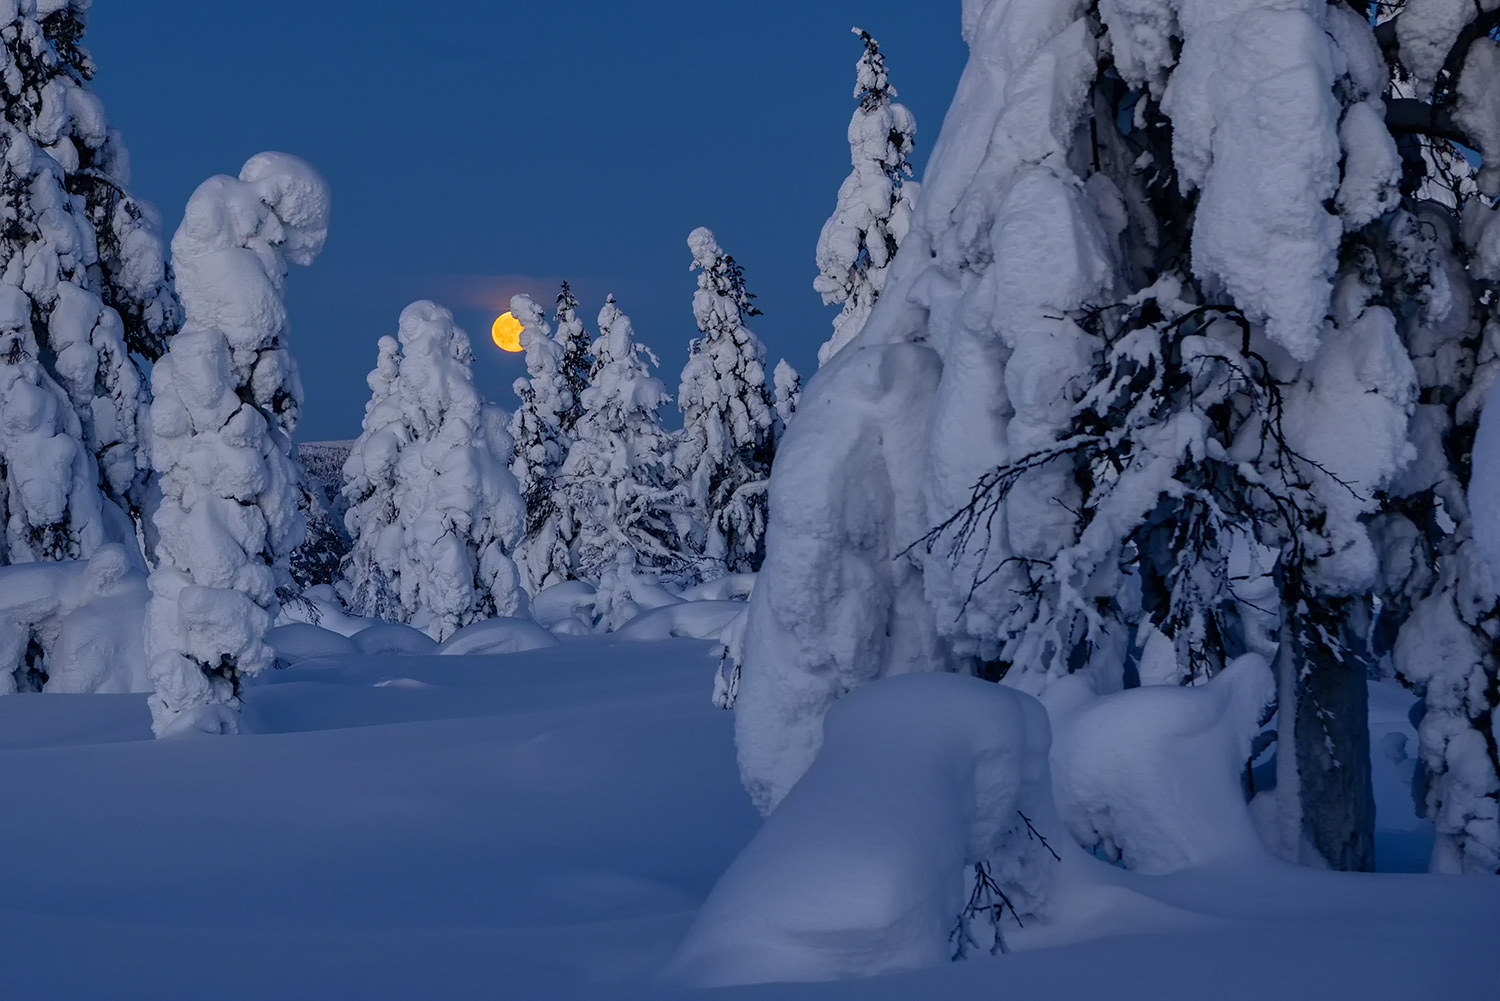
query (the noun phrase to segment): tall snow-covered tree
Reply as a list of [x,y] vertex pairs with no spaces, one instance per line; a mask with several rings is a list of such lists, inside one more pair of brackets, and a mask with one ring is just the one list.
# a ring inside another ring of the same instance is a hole
[[378,341],[376,366],[366,377],[371,396],[365,407],[361,436],[353,443],[344,464],[341,495],[345,505],[345,527],[352,544],[343,568],[341,596],[348,606],[361,614],[386,621],[400,621],[404,618],[398,580],[404,540],[399,522],[398,494],[399,452],[411,440],[405,403],[399,388],[402,348],[396,337],[384,336]]
[[610,296],[598,317],[599,335],[591,347],[595,362],[582,400],[583,412],[559,479],[576,523],[576,561],[578,578],[600,585],[637,573],[676,575],[685,569],[680,528],[682,505],[672,461],[674,437],[661,423],[659,411],[671,398],[652,371],[659,363],[647,347],[635,343],[631,322]]
[[397,338],[382,337],[362,431],[345,465],[346,525],[353,542],[347,572],[349,598],[356,612],[413,624],[441,641],[466,624],[488,618],[524,613],[527,600],[510,553],[524,533],[524,507],[516,481],[506,466],[515,446],[506,430],[510,415],[482,399],[472,383],[472,350],[467,335],[454,325],[451,312],[433,303],[419,300],[401,312]]
[[562,426],[564,431],[570,434],[582,415],[582,396],[589,383],[593,362],[590,339],[584,325],[577,315],[578,301],[567,282],[563,282],[556,300],[554,319],[554,339],[562,348],[561,370],[564,382],[569,392],[569,404],[562,412]]
[[150,701],[155,732],[160,736],[191,731],[236,732],[240,681],[269,667],[274,655],[264,639],[290,580],[288,560],[304,534],[306,499],[290,435],[302,399],[287,341],[287,319],[282,297],[288,264],[311,265],[326,241],[330,202],[327,184],[308,163],[283,153],[261,153],[247,161],[238,178],[221,175],[204,182],[192,195],[173,243],[173,257],[186,321],[152,371],[151,456],[162,496],[154,515],[156,567],[149,580],[147,651],[155,691]]
[[571,425],[576,424],[575,400],[564,371],[565,345],[554,339],[540,307],[527,295],[516,295],[511,301],[511,312],[524,327],[520,336],[528,375],[515,381],[514,390],[521,403],[511,418],[510,433],[516,444],[511,469],[519,484],[526,511],[526,534],[516,549],[516,559],[529,594],[570,578],[571,514],[560,501],[557,477],[571,445]]
[[[15,364],[28,357],[27,373],[11,372],[38,393],[61,398],[72,414],[63,414],[50,404],[23,414],[20,396],[10,399],[11,444],[45,435],[54,442],[44,462],[35,453],[0,451],[0,483],[6,484],[6,533],[0,544],[0,563],[87,555],[105,537],[135,550],[135,527],[141,523],[145,475],[139,421],[146,394],[142,363],[159,355],[163,339],[176,330],[182,315],[169,279],[158,216],[128,194],[128,158],[118,132],[109,127],[98,98],[86,88],[95,68],[82,44],[88,2],[43,3],[23,2],[0,8],[0,92],[4,92],[0,132],[0,195],[5,223],[0,236],[0,284],[26,296],[30,346],[16,345]],[[72,440],[88,461],[63,460]]]
[[847,129],[853,170],[840,187],[835,210],[822,229],[815,256],[820,273],[813,286],[826,304],[843,306],[834,323],[834,333],[818,352],[821,366],[858,334],[885,285],[890,263],[908,230],[918,191],[908,157],[915,148],[916,121],[908,109],[893,100],[898,93],[890,83],[885,59],[876,40],[862,29],[853,28],[865,47],[856,65],[855,97],[859,104]]
[[[1274,656],[1278,681],[1277,780],[1263,833],[1284,856],[1345,868],[1369,867],[1373,849],[1365,679],[1384,653],[1423,696],[1424,804],[1440,830],[1435,869],[1495,872],[1497,759],[1488,721],[1495,707],[1494,585],[1475,569],[1463,491],[1474,416],[1493,372],[1487,335],[1497,299],[1477,248],[1495,210],[1483,198],[1453,207],[1424,197],[1424,146],[1455,140],[1480,153],[1479,194],[1495,195],[1500,76],[1496,5],[1411,4],[1380,26],[1341,4],[1255,4],[1231,12],[1165,3],[1042,4],[1037,0],[966,3],[963,30],[973,52],[901,251],[853,354],[841,352],[819,372],[783,445],[771,491],[770,557],[755,594],[736,718],[744,778],[763,809],[776,803],[816,751],[822,711],[846,690],[882,674],[939,668],[975,671],[1036,692],[1073,673],[1101,692],[1136,683],[1197,684],[1246,648]],[[1409,97],[1398,58],[1416,81]]]
[[690,508],[698,520],[703,539],[693,539],[693,548],[702,553],[705,573],[758,571],[763,558],[767,482],[774,453],[778,419],[773,391],[767,384],[764,346],[746,324],[747,319],[760,314],[746,288],[741,266],[722,251],[709,229],[697,228],[687,239],[699,281],[692,306],[701,336],[691,343],[678,398],[685,421],[676,459]]

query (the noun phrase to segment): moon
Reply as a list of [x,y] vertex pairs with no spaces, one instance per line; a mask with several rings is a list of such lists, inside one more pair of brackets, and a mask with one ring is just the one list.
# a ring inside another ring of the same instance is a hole
[[491,332],[493,341],[496,346],[505,352],[514,353],[522,351],[520,336],[524,326],[514,316],[511,312],[505,312],[494,321]]

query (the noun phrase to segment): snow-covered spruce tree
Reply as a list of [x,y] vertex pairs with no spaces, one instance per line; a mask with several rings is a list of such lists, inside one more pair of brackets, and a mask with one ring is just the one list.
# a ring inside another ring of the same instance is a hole
[[834,333],[819,351],[819,365],[823,365],[858,333],[885,286],[889,265],[907,232],[918,191],[908,158],[915,146],[916,123],[908,108],[892,100],[898,94],[889,81],[885,60],[876,40],[862,29],[854,28],[865,49],[856,65],[855,97],[859,103],[848,128],[853,171],[840,187],[836,209],[822,229],[815,256],[820,273],[813,286],[827,304],[840,304],[843,308],[834,321]]
[[577,315],[578,301],[567,282],[563,283],[557,298],[554,317],[554,339],[562,348],[560,370],[569,393],[569,403],[561,413],[563,430],[570,435],[582,414],[582,396],[589,383],[593,362],[590,339],[582,322]]
[[[1494,164],[1493,12],[1466,11],[1443,37],[1442,79],[1417,106],[1393,95],[1395,37],[1428,38],[1443,19],[1414,3],[1381,32],[1345,6],[1257,4],[1229,13],[1197,4],[1043,4],[1036,0],[965,4],[964,32],[974,54],[937,146],[907,242],[857,343],[820,371],[778,457],[766,568],[753,600],[737,717],[742,772],[762,808],[775,804],[817,750],[823,709],[844,691],[876,676],[937,667],[978,671],[1037,692],[1065,673],[1083,673],[1098,692],[1137,682],[1194,683],[1246,647],[1279,655],[1278,784],[1264,831],[1284,854],[1350,869],[1373,861],[1365,695],[1375,598],[1383,599],[1377,637],[1434,587],[1431,565],[1464,576],[1439,545],[1411,548],[1424,531],[1455,545],[1437,517],[1384,527],[1394,500],[1437,488],[1412,472],[1413,455],[1464,457],[1464,387],[1432,371],[1472,372],[1484,294],[1471,258],[1424,282],[1442,255],[1392,235],[1404,217],[1451,235],[1458,219],[1419,205],[1410,135],[1465,138]],[[1493,687],[1471,680],[1465,697],[1440,699],[1442,725],[1424,726],[1424,758],[1437,779],[1427,798],[1458,857],[1468,858],[1495,803],[1445,761],[1459,729],[1477,734],[1464,768],[1492,768],[1495,743],[1483,736]],[[1437,590],[1480,633],[1494,598],[1472,578]],[[1439,335],[1415,315],[1424,299],[1459,310],[1461,335]],[[1443,677],[1494,678],[1490,648]],[[1253,597],[1231,587],[1230,562],[1260,568]]]
[[709,229],[697,228],[687,239],[699,281],[692,306],[701,336],[691,342],[678,396],[685,423],[675,459],[688,501],[703,537],[692,539],[692,548],[704,558],[701,572],[713,575],[757,571],[763,559],[767,485],[778,432],[778,418],[772,389],[767,384],[764,346],[746,325],[746,319],[760,314],[745,286],[742,267],[722,251]]
[[[158,356],[162,342],[180,324],[180,310],[170,284],[157,215],[128,194],[128,158],[118,133],[107,125],[100,102],[86,87],[95,69],[81,44],[88,5],[80,0],[39,4],[29,0],[0,6],[0,97],[0,202],[5,223],[0,236],[0,283],[26,296],[30,346],[14,346],[36,366],[21,377],[34,391],[62,399],[70,415],[48,406],[27,410],[18,396],[9,403],[10,441],[51,439],[47,457],[0,448],[0,483],[5,485],[6,536],[0,540],[0,563],[85,556],[104,539],[123,542],[133,552],[144,499],[139,419],[145,396],[141,362]],[[82,464],[63,458],[66,438],[88,457]]]
[[382,338],[361,434],[345,465],[346,524],[353,543],[346,572],[350,604],[360,613],[412,624],[441,641],[466,624],[493,617],[524,613],[527,600],[509,553],[524,533],[524,507],[515,479],[506,466],[514,445],[505,429],[510,415],[483,400],[473,385],[471,344],[448,310],[426,300],[403,309],[396,338]]
[[1417,457],[1392,488],[1390,501],[1373,526],[1382,557],[1382,612],[1376,630],[1378,653],[1388,653],[1397,675],[1423,696],[1418,730],[1422,765],[1415,788],[1419,809],[1434,821],[1437,837],[1433,869],[1445,872],[1500,873],[1500,760],[1495,747],[1495,721],[1500,692],[1495,643],[1500,631],[1494,564],[1486,565],[1475,542],[1495,533],[1494,485],[1479,482],[1482,460],[1473,436],[1482,405],[1486,426],[1499,419],[1492,389],[1500,370],[1500,212],[1473,197],[1461,206],[1464,226],[1440,202],[1416,202],[1384,220],[1380,268],[1388,286],[1401,292],[1397,314],[1419,376],[1423,397],[1412,424]]
[[521,403],[511,418],[510,434],[516,444],[511,469],[519,485],[526,509],[526,533],[516,549],[516,560],[528,593],[533,595],[547,586],[569,579],[570,565],[569,541],[570,513],[563,509],[556,481],[572,440],[564,425],[574,410],[573,394],[563,371],[564,346],[552,337],[540,307],[527,295],[516,295],[511,301],[511,312],[524,327],[520,336],[528,375],[515,381],[514,390]]
[[151,575],[146,642],[154,693],[150,701],[157,736],[195,731],[235,732],[240,681],[269,667],[274,655],[264,639],[290,581],[288,559],[303,537],[306,498],[290,435],[301,403],[300,387],[287,344],[287,320],[282,294],[289,264],[311,265],[326,241],[330,203],[327,184],[308,163],[284,153],[261,153],[247,161],[238,178],[221,175],[204,182],[193,194],[173,242],[173,263],[185,312],[185,324],[152,370],[151,457],[162,495],[154,516],[156,568]]
[[384,335],[378,342],[376,367],[366,377],[372,395],[366,405],[361,434],[352,446],[343,466],[342,499],[345,505],[345,530],[351,541],[349,553],[341,569],[341,597],[350,608],[363,615],[385,621],[403,621],[398,583],[402,544],[397,499],[399,451],[411,441],[405,402],[398,389],[402,349],[396,338]]
[[[559,481],[576,523],[576,576],[606,590],[634,573],[677,576],[687,569],[680,531],[682,504],[673,460],[674,436],[662,426],[658,411],[672,399],[651,370],[660,363],[647,347],[634,343],[632,325],[610,296],[598,317],[599,336],[591,346],[595,363],[582,399],[583,411]],[[602,608],[599,613],[607,618],[611,609]]]

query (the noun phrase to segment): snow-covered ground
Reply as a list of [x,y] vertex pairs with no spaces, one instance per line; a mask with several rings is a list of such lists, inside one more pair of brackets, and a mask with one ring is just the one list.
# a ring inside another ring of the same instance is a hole
[[[253,735],[156,742],[143,695],[23,695],[0,699],[0,837],[9,850],[0,877],[0,996],[7,999],[346,998],[638,998],[682,995],[654,981],[717,880],[762,824],[738,783],[731,718],[708,701],[718,646],[687,638],[636,642],[584,636],[551,648],[500,656],[351,656],[309,660],[262,677],[246,694]],[[1493,879],[1321,872],[1265,861],[1149,877],[1104,867],[1050,924],[1005,929],[1012,952],[880,979],[728,989],[725,998],[812,999],[976,998],[1245,999],[1473,999],[1500,996],[1500,892]],[[1431,840],[1404,793],[1414,746],[1401,691],[1374,686],[1372,726],[1383,863],[1420,868]]]

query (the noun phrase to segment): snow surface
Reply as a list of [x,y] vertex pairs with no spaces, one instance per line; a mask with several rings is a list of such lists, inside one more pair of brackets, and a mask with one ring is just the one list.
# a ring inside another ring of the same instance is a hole
[[[594,638],[548,650],[502,657],[347,657],[262,674],[244,693],[258,733],[206,741],[154,741],[141,695],[31,695],[0,698],[0,840],[26,849],[0,882],[0,936],[26,946],[8,952],[3,969],[4,997],[162,1001],[200,996],[210,982],[215,998],[444,998],[642,999],[705,996],[654,983],[713,886],[760,824],[737,782],[730,716],[709,706],[705,688],[716,657],[712,644],[692,640],[612,644]],[[1005,926],[1011,954],[852,982],[763,985],[715,997],[813,1001],[1009,996],[1157,1001],[1298,1001],[1487,998],[1497,989],[1492,930],[1500,925],[1500,898],[1490,880],[1320,872],[1271,862],[1244,868],[1199,868],[1151,878],[1096,864],[1097,878],[1058,896],[1056,920]],[[1372,729],[1411,740],[1402,692],[1377,685]],[[1378,791],[1383,805],[1405,796],[1398,784]]]

